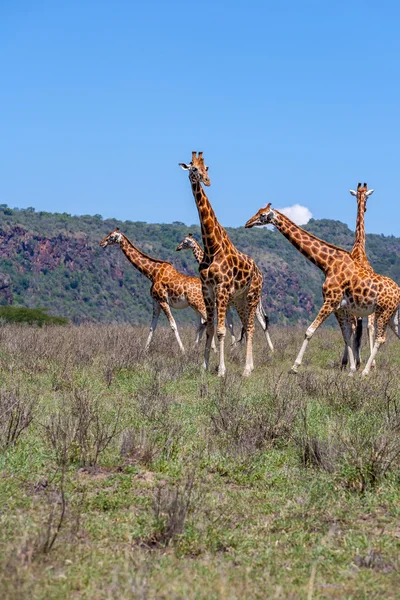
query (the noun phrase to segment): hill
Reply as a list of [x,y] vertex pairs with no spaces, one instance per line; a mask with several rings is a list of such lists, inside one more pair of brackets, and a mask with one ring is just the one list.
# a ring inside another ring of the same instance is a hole
[[[172,262],[178,270],[188,274],[197,274],[197,265],[189,252],[175,253],[175,247],[190,230],[200,240],[200,228],[179,223],[161,224],[104,219],[99,215],[72,216],[66,213],[36,212],[32,207],[24,210],[10,208],[4,204],[0,206],[0,304],[12,304],[33,308],[39,306],[48,308],[53,315],[65,316],[75,323],[90,322],[113,322],[148,323],[151,313],[150,282],[133,268],[117,246],[104,250],[99,247],[100,240],[117,226],[142,250],[151,256]],[[261,269],[264,277],[263,300],[273,322],[283,324],[310,321],[321,302],[322,273],[299,253],[279,232],[259,229],[227,228],[228,233],[237,247],[253,257]],[[367,252],[372,265],[380,273],[400,282],[400,239],[392,236],[367,235]],[[327,220],[311,220],[305,228],[320,238],[348,249],[353,245],[354,233],[342,222]],[[189,311],[176,311],[179,322],[193,320]]]

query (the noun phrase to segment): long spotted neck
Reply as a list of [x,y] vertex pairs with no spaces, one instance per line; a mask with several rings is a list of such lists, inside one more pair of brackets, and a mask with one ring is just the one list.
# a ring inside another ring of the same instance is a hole
[[121,238],[120,245],[121,249],[130,262],[144,275],[153,281],[164,262],[153,259],[137,249],[125,235],[121,234]]
[[275,216],[271,222],[294,246],[297,249],[308,259],[325,273],[331,268],[333,263],[337,260],[342,260],[345,255],[349,255],[348,252],[338,247],[323,241],[301,228],[287,217],[274,209]]
[[366,202],[366,197],[364,193],[363,194],[357,193],[357,201],[358,209],[357,213],[356,230],[355,241],[353,247],[351,251],[351,256],[355,261],[365,263],[369,263],[365,250],[365,244],[366,240],[364,220],[365,220]]
[[198,242],[192,238],[191,241],[191,248],[196,261],[200,264],[203,260],[204,256],[204,250],[203,250]]
[[204,255],[213,256],[221,249],[221,243],[223,239],[227,238],[227,234],[223,228],[219,223],[212,207],[199,181],[193,180],[189,175],[193,195],[196,202],[200,220],[204,251]]

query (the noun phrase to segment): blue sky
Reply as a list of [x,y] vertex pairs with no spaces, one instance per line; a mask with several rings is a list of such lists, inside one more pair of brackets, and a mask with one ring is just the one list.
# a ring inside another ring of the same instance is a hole
[[354,229],[357,203],[347,191],[361,181],[374,188],[366,217],[366,232],[400,235],[400,200],[397,193],[399,174],[400,38],[398,34],[400,11],[398,2],[342,1],[337,2],[252,0],[245,2],[218,0],[152,2],[71,0],[67,2],[1,0],[0,5],[0,203],[43,210],[156,222],[196,223],[198,219],[187,176],[178,166],[179,161],[189,162],[192,150],[204,150],[212,185],[207,192],[222,225],[241,226],[267,201],[277,208],[299,204],[308,208],[315,218],[339,219]]

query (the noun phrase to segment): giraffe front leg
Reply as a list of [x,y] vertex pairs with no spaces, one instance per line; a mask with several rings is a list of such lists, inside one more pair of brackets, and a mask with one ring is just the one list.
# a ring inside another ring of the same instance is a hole
[[364,369],[362,372],[362,377],[368,376],[373,364],[375,360],[376,355],[381,345],[385,343],[386,339],[386,330],[392,316],[392,314],[388,314],[388,311],[381,313],[377,311],[375,315],[376,338],[370,356]]
[[219,356],[218,377],[224,377],[226,372],[225,360],[224,351],[224,344],[226,333],[225,321],[226,319],[226,314],[228,303],[228,294],[227,290],[223,289],[219,289],[217,293],[217,298],[216,302],[217,306],[217,336],[219,343]]
[[353,317],[342,311],[334,313],[338,321],[345,343],[345,352],[343,356],[342,363],[342,368],[345,355],[350,361],[350,370],[349,375],[352,376],[356,371],[356,364],[354,356],[353,345],[354,347],[353,340],[354,336],[353,327],[354,321]]
[[[375,341],[375,313],[374,313],[368,316],[367,330],[368,328],[368,337],[369,341],[370,353],[371,354],[373,350]],[[374,359],[371,364],[371,368],[375,368],[376,366],[376,362]]]
[[156,329],[161,308],[159,303],[157,300],[153,299],[153,313],[152,320],[149,333],[145,347],[145,351],[147,351],[151,343],[154,332]]
[[203,293],[206,309],[207,316],[206,333],[206,342],[204,354],[204,361],[203,365],[204,369],[209,370],[209,363],[210,351],[213,344],[215,348],[214,335],[214,319],[215,297],[212,289],[207,287],[203,287]]
[[164,301],[159,303],[166,316],[169,322],[171,328],[174,333],[181,351],[183,353],[185,352],[184,347],[181,341],[177,327],[176,323],[172,315],[168,302]]
[[253,358],[253,339],[255,327],[256,306],[249,306],[248,309],[248,314],[246,320],[246,327],[245,325],[246,333],[246,361],[245,368],[243,374],[244,377],[248,377],[254,369]]
[[[298,372],[298,368],[301,364],[307,347],[310,340],[318,328],[334,310],[330,302],[324,304],[321,308],[316,318],[306,331],[304,340],[295,362],[292,367],[290,372],[295,374]],[[339,302],[336,303],[336,307]]]

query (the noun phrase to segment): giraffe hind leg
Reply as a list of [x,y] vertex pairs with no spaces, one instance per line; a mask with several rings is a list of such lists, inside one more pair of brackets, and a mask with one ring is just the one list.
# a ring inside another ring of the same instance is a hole
[[153,299],[153,315],[149,334],[146,343],[145,347],[145,351],[147,351],[151,343],[154,332],[156,329],[160,313],[161,308],[159,303],[157,300]]
[[180,338],[177,326],[175,320],[172,315],[168,302],[164,301],[163,300],[160,304],[160,305],[167,318],[169,322],[170,326],[174,333],[179,346],[182,353],[184,353],[185,352],[184,347]]

